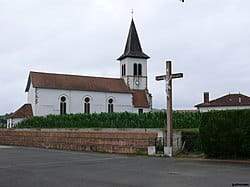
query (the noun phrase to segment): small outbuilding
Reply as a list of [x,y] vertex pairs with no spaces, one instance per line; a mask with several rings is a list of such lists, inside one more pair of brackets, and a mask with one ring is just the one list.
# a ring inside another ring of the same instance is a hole
[[195,105],[196,108],[201,112],[207,112],[213,110],[235,110],[246,109],[250,109],[250,97],[247,96],[239,93],[240,94],[230,94],[220,97],[216,99],[210,100],[209,97],[209,92],[205,92],[204,95],[204,102],[200,104]]
[[30,118],[33,116],[33,113],[31,104],[24,104],[23,106],[18,109],[18,110],[11,114],[7,117],[7,128],[11,128],[15,126],[19,123],[25,119]]

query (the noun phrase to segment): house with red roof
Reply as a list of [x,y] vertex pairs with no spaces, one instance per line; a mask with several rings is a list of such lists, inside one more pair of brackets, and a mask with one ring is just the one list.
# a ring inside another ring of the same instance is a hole
[[120,62],[120,78],[100,77],[51,73],[43,72],[30,72],[25,90],[27,94],[27,103],[21,107],[8,118],[8,127],[11,127],[26,118],[34,116],[59,115],[80,113],[123,112],[143,113],[151,111],[152,107],[152,97],[148,90],[147,61],[150,57],[143,52],[133,18],[130,27],[124,52],[117,60]]
[[205,92],[204,95],[204,99],[203,103],[201,103],[194,106],[201,112],[206,112],[214,110],[235,110],[246,109],[250,109],[250,97],[239,93],[240,94],[228,94],[223,96],[216,99],[210,100],[209,96],[209,92]]

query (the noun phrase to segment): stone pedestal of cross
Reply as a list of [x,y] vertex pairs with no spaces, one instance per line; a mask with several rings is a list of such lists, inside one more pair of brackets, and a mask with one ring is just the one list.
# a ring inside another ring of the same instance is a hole
[[[182,78],[183,77],[183,73],[178,73],[172,74],[172,62],[170,61],[166,61],[166,75],[156,76],[156,80],[158,81],[165,80],[166,84],[167,106],[166,114],[167,113],[166,127],[163,129],[163,133],[164,151],[164,155],[166,155],[170,157],[172,157],[173,153],[173,129],[172,110],[172,79]],[[165,146],[165,141],[167,138],[167,146]],[[167,135],[166,137],[166,133],[167,131]]]

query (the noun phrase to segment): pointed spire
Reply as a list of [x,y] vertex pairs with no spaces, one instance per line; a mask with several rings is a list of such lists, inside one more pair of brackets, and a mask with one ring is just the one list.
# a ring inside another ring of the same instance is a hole
[[130,27],[129,32],[125,49],[123,54],[116,60],[121,60],[127,57],[141,58],[146,59],[151,58],[143,52],[141,46],[140,42],[136,29],[133,18],[132,19]]

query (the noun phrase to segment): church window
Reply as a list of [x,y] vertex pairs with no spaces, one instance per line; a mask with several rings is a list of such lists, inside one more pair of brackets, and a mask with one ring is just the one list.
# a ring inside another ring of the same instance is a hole
[[138,64],[134,63],[134,76],[137,76],[138,74]]
[[126,74],[126,65],[124,63],[122,66],[122,76],[125,76]]
[[89,115],[90,111],[90,98],[88,97],[87,96],[84,100],[84,113],[88,113]]
[[114,111],[113,100],[111,97],[108,101],[108,113],[112,113]]
[[124,63],[122,66],[122,76],[125,76],[126,74],[126,65]]
[[142,65],[140,64],[138,64],[138,75],[141,76],[142,74]]
[[65,115],[66,113],[66,97],[64,96],[62,96],[60,100],[60,113],[61,115]]

